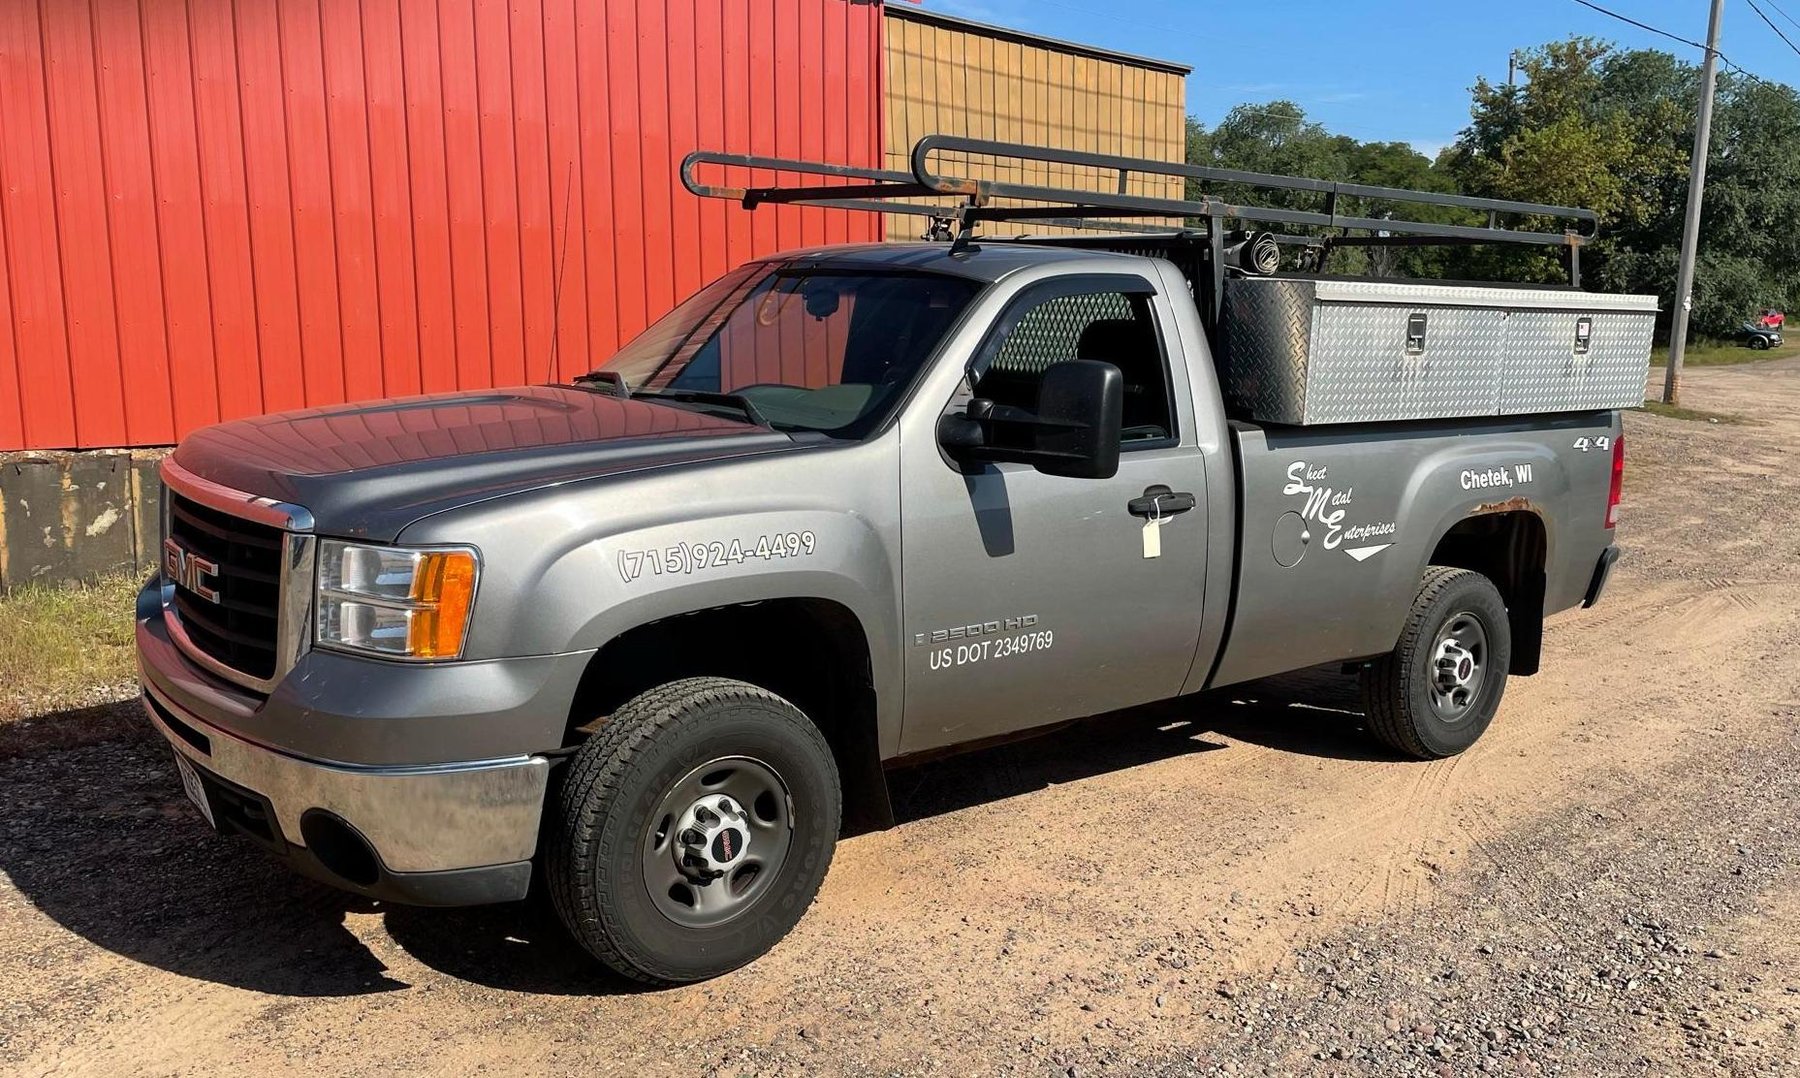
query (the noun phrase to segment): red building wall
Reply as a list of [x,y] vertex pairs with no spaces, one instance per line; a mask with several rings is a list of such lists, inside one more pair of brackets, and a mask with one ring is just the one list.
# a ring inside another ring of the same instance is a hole
[[874,216],[785,208],[754,213],[685,193],[675,170],[693,147],[879,165],[881,146],[881,8],[861,0],[7,0],[0,17],[0,449],[163,445],[218,419],[356,399],[567,378],[594,366],[654,317],[735,263],[781,248],[880,238]]

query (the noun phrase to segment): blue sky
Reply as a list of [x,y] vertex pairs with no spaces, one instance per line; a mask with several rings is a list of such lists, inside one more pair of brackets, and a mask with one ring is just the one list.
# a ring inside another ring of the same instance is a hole
[[[1566,0],[1260,0],[923,0],[926,9],[1127,52],[1179,61],[1195,68],[1187,83],[1188,111],[1210,125],[1237,103],[1291,98],[1331,130],[1365,140],[1407,140],[1429,155],[1453,139],[1468,121],[1468,90],[1478,74],[1504,81],[1509,51],[1577,34],[1599,37],[1630,47],[1661,47],[1698,63],[1701,51],[1662,39]],[[1727,0],[1720,48],[1724,56],[1765,78],[1800,84],[1800,57],[1779,39],[1743,0]],[[1604,6],[1697,42],[1705,39],[1707,0],[1596,0]],[[1784,18],[1783,11],[1800,20],[1800,0],[1756,0],[1773,21],[1800,45],[1800,28]]]

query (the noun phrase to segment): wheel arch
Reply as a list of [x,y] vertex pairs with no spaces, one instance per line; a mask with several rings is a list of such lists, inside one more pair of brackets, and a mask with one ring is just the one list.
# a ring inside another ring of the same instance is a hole
[[1499,591],[1507,607],[1512,651],[1509,673],[1522,676],[1537,673],[1541,655],[1550,537],[1543,516],[1532,506],[1518,506],[1467,515],[1447,528],[1437,541],[1427,564],[1467,569],[1485,575]]
[[844,834],[888,828],[894,822],[883,769],[876,677],[869,634],[857,613],[839,600],[815,596],[781,596],[686,610],[647,621],[614,635],[590,657],[571,704],[563,739],[565,748],[580,744],[615,709],[641,692],[677,679],[700,676],[725,677],[755,685],[787,699],[819,726],[832,750],[844,788]]

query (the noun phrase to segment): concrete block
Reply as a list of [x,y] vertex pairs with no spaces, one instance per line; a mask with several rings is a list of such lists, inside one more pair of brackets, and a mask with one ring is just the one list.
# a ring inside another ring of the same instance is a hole
[[141,572],[148,573],[160,563],[162,488],[158,470],[163,452],[133,453],[131,464],[133,491],[135,556],[136,566]]
[[161,487],[156,472],[161,452],[84,452],[0,455],[0,591],[31,583],[55,583],[90,580],[107,573],[147,571],[158,561]]
[[70,578],[73,557],[63,516],[61,481],[65,471],[59,458],[15,458],[0,466],[0,533],[4,533],[4,559],[0,561],[0,577],[8,588],[32,582],[48,582]]
[[104,574],[135,571],[136,565],[131,457],[124,453],[82,453],[69,456],[62,479],[65,538],[72,555],[75,573],[80,580]]

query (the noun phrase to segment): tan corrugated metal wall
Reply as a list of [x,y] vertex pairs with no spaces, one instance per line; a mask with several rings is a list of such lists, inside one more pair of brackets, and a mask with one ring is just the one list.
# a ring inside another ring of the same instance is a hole
[[[1185,150],[1185,76],[1174,70],[990,32],[980,27],[889,7],[886,20],[886,168],[907,170],[911,146],[923,135],[941,133],[1179,162]],[[1098,190],[1116,190],[1116,174],[1067,166],[1024,165],[987,158],[965,161],[946,154],[933,157],[942,173]],[[1178,178],[1132,178],[1131,190],[1179,199],[1182,185]],[[889,239],[916,239],[926,223],[918,216],[889,214]],[[1025,228],[990,224],[984,233],[1018,233]]]

